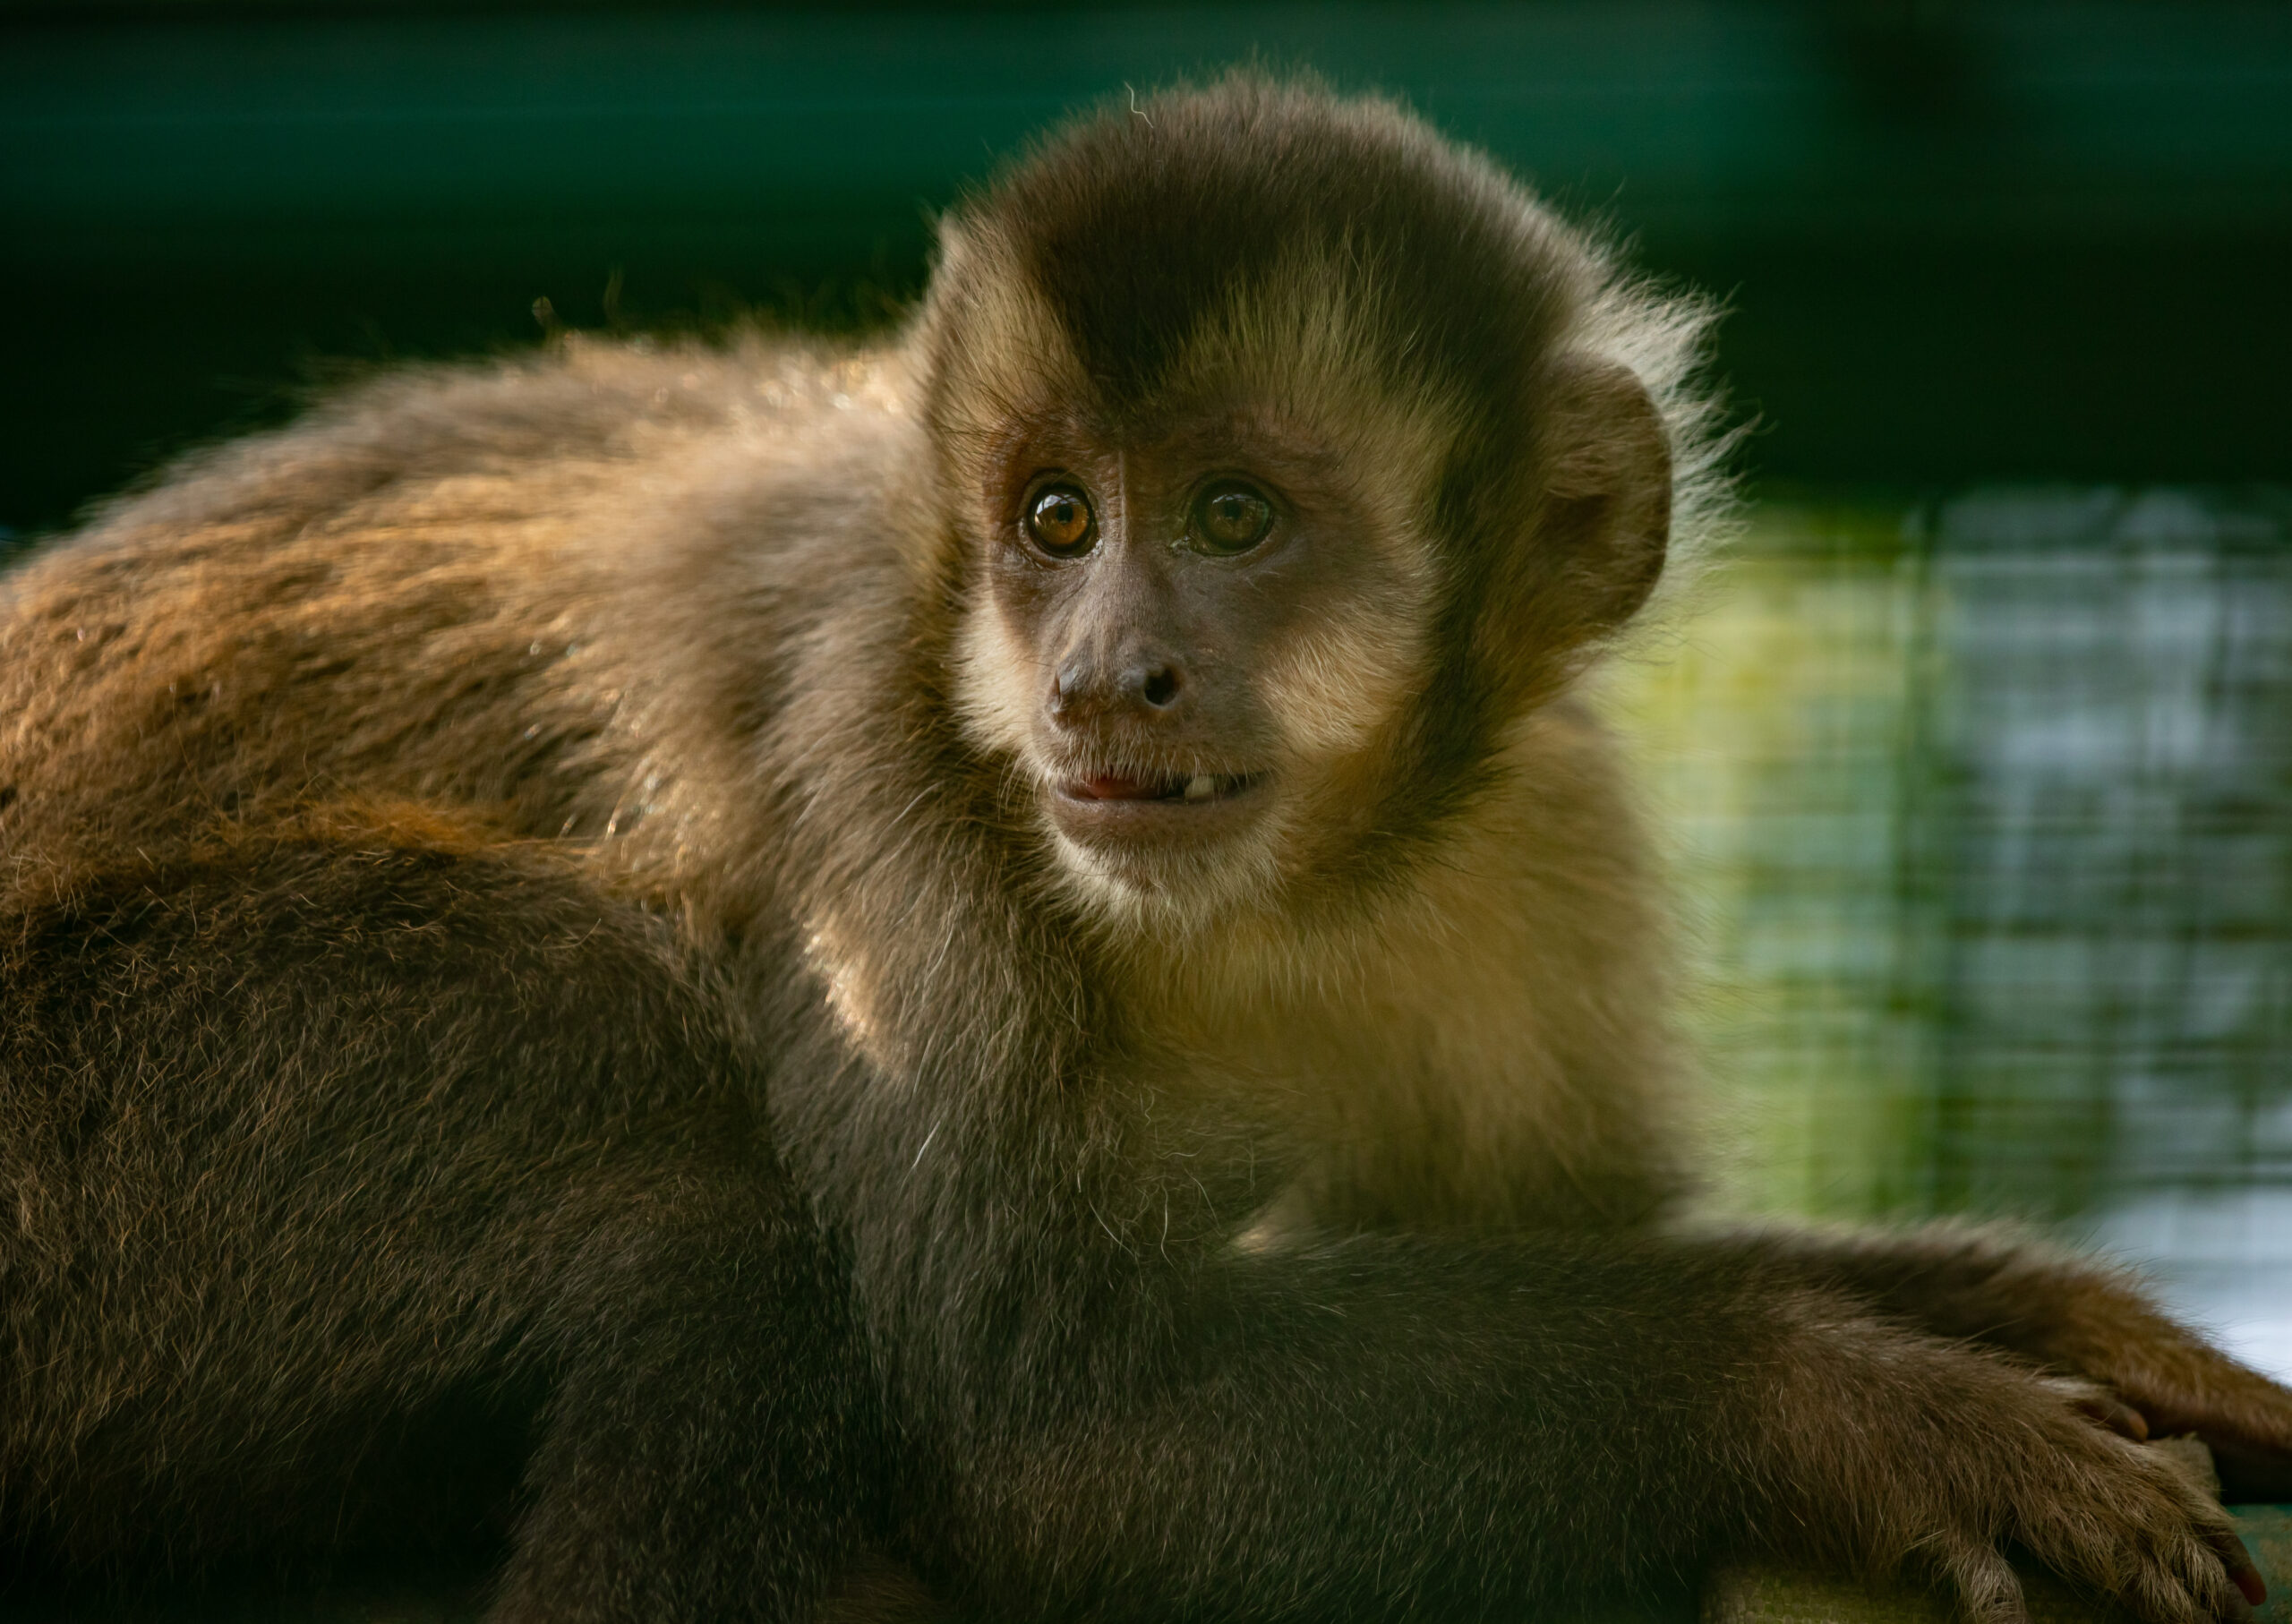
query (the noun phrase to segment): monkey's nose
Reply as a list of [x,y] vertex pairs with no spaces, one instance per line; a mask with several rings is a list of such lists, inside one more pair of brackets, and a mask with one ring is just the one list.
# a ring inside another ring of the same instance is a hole
[[1076,723],[1102,716],[1126,713],[1148,719],[1168,715],[1179,705],[1185,685],[1176,662],[1157,658],[1130,662],[1111,672],[1087,661],[1071,661],[1057,669],[1050,697],[1050,711],[1060,722]]

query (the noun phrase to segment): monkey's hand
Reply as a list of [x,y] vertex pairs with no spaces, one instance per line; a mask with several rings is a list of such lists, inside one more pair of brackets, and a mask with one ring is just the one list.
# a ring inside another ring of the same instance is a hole
[[2194,1433],[2211,1448],[2229,1501],[2292,1500],[2292,1392],[2228,1356],[2159,1310],[2134,1275],[2006,1228],[1946,1224],[1904,1232],[1771,1232],[1742,1240],[1819,1284],[1860,1297],[1886,1313],[1937,1334],[1998,1347],[2052,1372],[2100,1384],[2085,1401],[2095,1416],[2136,1438]]
[[2131,1406],[2128,1429],[2137,1436],[2197,1435],[2212,1449],[2226,1500],[2280,1500],[2292,1497],[2292,1392],[2225,1355],[2156,1309],[2132,1284],[2099,1276],[2070,1297],[2042,1336],[2023,1336],[2020,1351],[2050,1366],[2091,1379]]
[[2266,1592],[2225,1514],[2170,1458],[2094,1420],[2106,1397],[2090,1383],[2032,1373],[1997,1355],[1905,1334],[1871,1321],[1831,1318],[1818,1305],[1772,1404],[1774,1464],[1786,1481],[1777,1500],[1781,1517],[1762,1532],[1785,1557],[1866,1571],[1923,1573],[1952,1596],[1962,1617],[1983,1624],[2020,1624],[2027,1613],[2006,1549],[2018,1546],[2084,1591],[2110,1597],[2151,1624],[2245,1620]]

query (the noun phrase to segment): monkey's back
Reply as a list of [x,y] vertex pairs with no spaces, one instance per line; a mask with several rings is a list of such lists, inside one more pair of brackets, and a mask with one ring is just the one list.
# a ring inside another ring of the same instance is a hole
[[346,799],[453,809],[511,836],[602,838],[627,833],[660,804],[680,765],[660,732],[682,702],[659,690],[664,670],[709,681],[703,650],[664,662],[654,639],[677,635],[672,599],[698,593],[738,625],[739,682],[757,721],[772,708],[781,648],[816,613],[826,577],[865,575],[869,560],[824,543],[900,452],[904,404],[885,359],[751,339],[723,350],[575,342],[532,360],[393,375],[322,406],[299,424],[195,458],[149,493],[120,501],[0,581],[0,844],[21,876],[28,857],[285,816]]

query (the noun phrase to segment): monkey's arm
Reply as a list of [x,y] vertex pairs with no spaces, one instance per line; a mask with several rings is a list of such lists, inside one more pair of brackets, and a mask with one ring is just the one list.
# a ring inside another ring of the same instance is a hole
[[285,1570],[347,1551],[481,1550],[514,1499],[518,1526],[490,1618],[561,1623],[804,1617],[858,1528],[868,1428],[839,1279],[754,1121],[754,1067],[692,987],[668,933],[536,847],[420,844],[410,832],[444,823],[408,813],[392,824],[345,810],[330,829],[259,830],[82,865],[47,897],[0,890],[0,1176],[24,1216],[1,1244],[0,1534],[18,1574],[186,1573],[255,1556]]
[[981,1346],[981,1370],[1036,1379],[971,1390],[968,1436],[946,1440],[957,1516],[946,1530],[919,1530],[926,1567],[982,1608],[1044,1608],[1109,1620],[1155,1611],[1197,1618],[1485,1612],[1681,1584],[1720,1551],[1763,1551],[1849,1570],[1923,1569],[1979,1618],[2018,1617],[2018,1587],[1998,1548],[2010,1537],[2089,1589],[2121,1592],[2142,1617],[2175,1621],[2242,1615],[2223,1560],[2236,1550],[2221,1520],[2160,1463],[2075,1411],[2071,1395],[1992,1357],[1891,1328],[1748,1258],[1632,1239],[1473,1246],[1376,1236],[1301,1255],[1211,1266],[1159,1327],[1147,1317],[1075,1353],[1068,1370],[1019,1372]]
[[2235,1361],[2159,1311],[2133,1274],[2001,1227],[1939,1224],[1905,1232],[1766,1231],[1738,1235],[1730,1244],[1746,1255],[1763,1256],[1821,1287],[1851,1294],[1886,1315],[1943,1337],[1978,1341],[2057,1371],[2102,1383],[2137,1410],[2147,1431],[2159,1435],[2196,1432],[2214,1449],[2228,1499],[2275,1500],[2292,1495],[2292,1392]]

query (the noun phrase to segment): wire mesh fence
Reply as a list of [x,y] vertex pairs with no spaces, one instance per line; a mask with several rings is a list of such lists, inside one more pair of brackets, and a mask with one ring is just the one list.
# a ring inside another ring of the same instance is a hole
[[1713,1082],[1722,1157],[1714,1200],[1735,1210],[1839,1215],[2019,1214],[2148,1261],[2179,1304],[2272,1369],[2292,1370],[2292,494],[2006,489],[1921,507],[1786,505],[1766,509],[1676,636],[1616,669],[1609,697],[1643,756],[1653,808],[1668,832],[1695,945],[1693,1018]]

